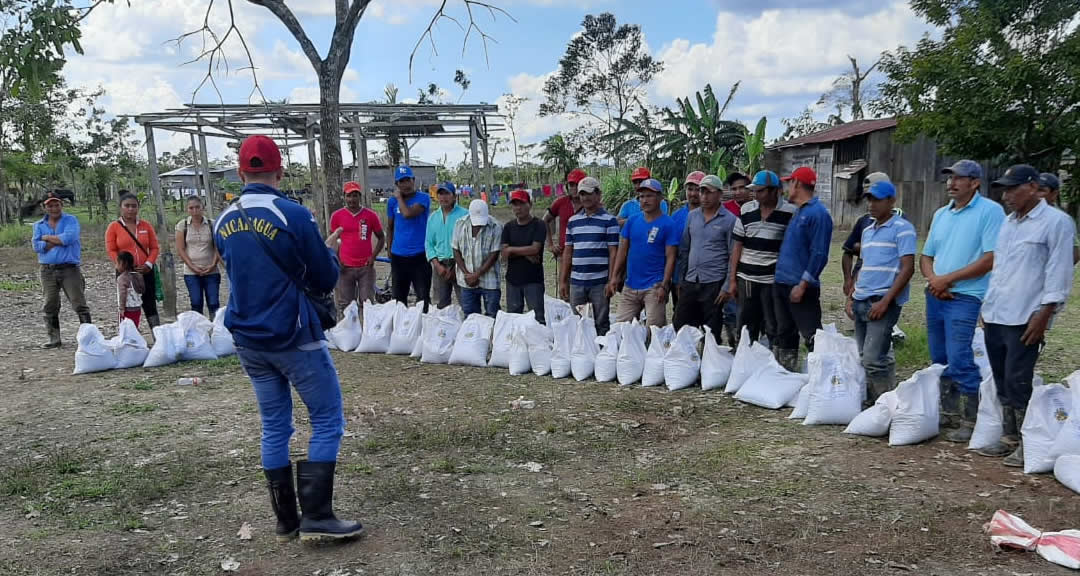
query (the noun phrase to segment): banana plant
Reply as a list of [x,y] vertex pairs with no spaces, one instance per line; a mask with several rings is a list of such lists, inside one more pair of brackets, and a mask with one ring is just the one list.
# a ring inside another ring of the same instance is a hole
[[678,193],[680,184],[678,178],[673,178],[671,181],[670,186],[668,190],[668,201],[671,205],[670,208],[673,212],[679,199],[679,195]]
[[765,134],[767,119],[763,116],[758,122],[753,133],[750,132],[748,128],[744,127],[744,162],[742,166],[744,173],[751,176],[761,170],[765,149]]

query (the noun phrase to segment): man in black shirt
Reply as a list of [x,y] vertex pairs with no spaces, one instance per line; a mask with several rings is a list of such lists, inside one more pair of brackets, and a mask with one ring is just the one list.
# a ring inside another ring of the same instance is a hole
[[531,215],[531,195],[526,190],[516,190],[510,193],[510,202],[515,218],[503,226],[501,244],[502,257],[508,261],[506,276],[507,311],[511,313],[523,313],[526,301],[529,309],[533,311],[538,322],[544,323],[544,288],[543,247],[546,239],[547,229],[545,223]]

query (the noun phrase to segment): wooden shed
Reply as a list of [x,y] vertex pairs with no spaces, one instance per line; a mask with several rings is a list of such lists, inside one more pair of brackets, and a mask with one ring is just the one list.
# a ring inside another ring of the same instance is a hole
[[[908,143],[897,142],[894,138],[897,123],[895,118],[853,121],[787,141],[774,143],[767,148],[766,167],[784,176],[800,166],[811,166],[818,175],[817,193],[832,215],[836,228],[849,228],[866,210],[862,197],[862,180],[868,173],[880,171],[888,174],[898,191],[898,205],[922,235],[928,231],[934,212],[947,203],[946,177],[941,174],[942,169],[952,164],[957,159],[940,155],[936,143],[923,135]],[[983,193],[989,194],[989,182],[1004,170],[986,161],[980,161],[984,170]]]

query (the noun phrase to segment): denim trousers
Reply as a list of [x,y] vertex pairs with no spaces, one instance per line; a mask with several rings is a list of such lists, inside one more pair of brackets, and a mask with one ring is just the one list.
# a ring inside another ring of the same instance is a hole
[[856,300],[852,303],[855,320],[855,337],[861,357],[861,363],[866,372],[867,380],[867,402],[873,404],[881,394],[895,388],[895,359],[892,353],[892,331],[900,316],[902,308],[894,302],[890,303],[884,316],[876,320],[870,320],[869,315],[871,307],[882,299],[878,296],[863,300]]
[[470,314],[477,313],[481,313],[481,302],[483,305],[483,313],[491,317],[495,317],[500,309],[501,290],[496,289],[468,288],[462,287],[460,297],[460,302],[463,314],[467,318]]
[[203,313],[204,300],[208,311],[208,317],[212,319],[219,306],[219,297],[221,277],[219,273],[201,276],[197,275],[184,275],[184,281],[188,291],[192,311]]
[[237,346],[237,353],[244,370],[252,382],[258,405],[262,424],[261,446],[262,464],[265,469],[276,469],[289,465],[289,444],[293,431],[293,406],[290,383],[307,407],[312,428],[308,449],[307,460],[318,462],[331,462],[336,461],[345,425],[342,395],[336,370],[328,350],[323,343],[316,343],[314,349],[295,348],[279,351],[261,351]]
[[926,314],[928,343],[931,360],[934,364],[948,365],[941,376],[955,382],[959,391],[968,396],[977,396],[981,378],[979,370],[975,363],[972,344],[981,306],[981,300],[973,296],[961,294],[954,294],[952,299],[946,300],[939,299],[927,292],[926,297]]

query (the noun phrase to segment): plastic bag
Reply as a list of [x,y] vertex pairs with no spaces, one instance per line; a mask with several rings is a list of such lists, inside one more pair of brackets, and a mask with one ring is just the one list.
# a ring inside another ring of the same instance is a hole
[[157,326],[152,329],[154,342],[142,367],[154,367],[172,364],[180,360],[182,351],[185,345],[183,332],[180,326],[174,323],[170,323]]
[[618,351],[616,370],[617,380],[621,386],[628,386],[637,382],[642,378],[647,352],[646,346],[647,328],[634,319],[624,328]]
[[664,384],[664,365],[663,361],[674,340],[676,333],[673,326],[668,325],[661,327],[653,326],[649,327],[651,331],[650,343],[645,355],[645,364],[641,379],[643,387],[660,386]]
[[595,361],[599,348],[596,342],[597,338],[594,320],[591,316],[583,316],[578,321],[572,346],[570,359],[571,367],[571,372],[575,380],[579,382],[593,376]]
[[1080,494],[1080,455],[1072,454],[1068,454],[1059,457],[1056,461],[1054,467],[1054,473],[1055,477],[1061,484],[1079,494]]
[[183,331],[184,341],[184,347],[181,352],[181,360],[212,360],[218,358],[211,342],[210,334],[213,328],[213,323],[201,314],[193,311],[187,311],[178,315],[176,323]]
[[1033,387],[1032,393],[1021,429],[1021,433],[1024,451],[1024,472],[1028,474],[1046,473],[1053,471],[1054,463],[1051,453],[1059,434],[1064,428],[1072,408],[1073,394],[1071,390],[1062,384],[1056,383]]
[[489,366],[504,368],[509,368],[510,354],[513,336],[520,326],[530,321],[535,322],[535,317],[532,312],[521,314],[510,313],[500,310],[496,315],[492,340],[492,348]]
[[131,319],[124,318],[119,327],[117,336],[107,341],[106,345],[114,354],[117,369],[123,369],[142,366],[150,352],[146,342]]
[[[808,375],[786,371],[769,353],[769,361],[758,369],[739,390],[734,397],[740,401],[771,409],[778,409],[784,406],[794,397],[807,382]],[[763,346],[755,342],[750,348],[758,347],[764,350]]]
[[488,354],[490,348],[492,331],[495,320],[487,315],[475,313],[468,316],[458,332],[454,344],[449,360],[449,364],[482,367],[487,366]]
[[702,355],[700,375],[702,390],[711,390],[724,387],[732,371],[734,356],[730,347],[718,345],[715,336],[709,326],[704,326],[704,346]]
[[737,392],[756,371],[773,359],[772,353],[759,343],[751,342],[747,328],[744,325],[734,357],[730,375],[725,388],[725,393],[732,394]]
[[399,306],[394,310],[393,327],[386,353],[393,355],[407,355],[412,353],[416,342],[421,337],[423,322],[423,302],[418,302],[413,307]]
[[218,357],[223,357],[235,354],[235,344],[232,335],[226,327],[224,322],[226,311],[226,307],[221,307],[215,313],[211,335],[211,344],[215,352]]
[[534,375],[543,376],[550,374],[551,370],[553,337],[552,329],[547,326],[535,323],[525,327],[524,334],[528,347],[529,359]]
[[325,332],[329,347],[345,351],[353,351],[359,346],[363,330],[359,315],[358,303],[354,300],[344,310],[342,319],[333,327]]
[[808,382],[808,410],[803,425],[847,425],[861,412],[865,385],[860,385],[855,373],[851,371],[849,363],[842,357],[834,355],[821,356],[821,365],[816,378],[811,377]]
[[83,374],[110,370],[115,368],[117,364],[113,351],[108,347],[105,338],[94,324],[81,324],[77,334],[77,349],[75,353],[75,366],[73,374]]
[[991,542],[996,547],[1010,547],[1029,551],[1034,550],[1045,559],[1053,563],[1073,569],[1080,569],[1080,530],[1065,530],[1057,532],[1041,532],[1031,526],[1018,517],[998,509],[987,526]]
[[599,348],[595,361],[594,370],[594,377],[597,382],[609,382],[615,380],[617,376],[618,356],[620,344],[624,330],[630,324],[624,323],[616,323],[610,327],[607,335],[596,337],[596,343]]
[[573,315],[573,310],[570,304],[564,301],[545,294],[544,301],[545,325],[553,327],[555,323]]
[[979,398],[977,416],[973,432],[968,445],[968,450],[978,450],[990,447],[998,443],[1003,434],[1003,412],[992,374],[984,375],[977,394]]
[[973,353],[975,362],[979,369],[981,377],[985,379],[989,377],[992,378],[992,371],[986,348],[984,331],[982,327],[977,327],[974,333],[972,344]]
[[897,398],[895,389],[881,394],[874,405],[861,412],[849,424],[842,433],[847,434],[875,437],[887,436],[893,416],[897,406]]
[[382,304],[366,303],[363,310],[363,323],[360,344],[355,348],[355,352],[385,354],[389,348],[393,330],[393,322],[396,311],[405,305],[398,301],[393,300]]
[[704,334],[700,329],[690,325],[684,325],[677,333],[663,360],[664,381],[669,390],[673,391],[693,386],[697,382],[701,368],[701,357],[698,353],[697,347]]
[[896,388],[897,407],[893,415],[889,435],[889,446],[895,446],[916,444],[935,437],[939,432],[940,406],[940,377],[945,367],[936,364],[917,372]]
[[550,372],[554,379],[566,378],[571,375],[571,353],[574,339],[579,319],[576,315],[571,314],[560,320],[548,324],[552,329],[554,339],[550,363]]
[[455,340],[462,323],[456,316],[444,315],[428,315],[424,319],[423,342],[423,350],[421,356],[421,363],[446,364],[449,360],[454,347]]

